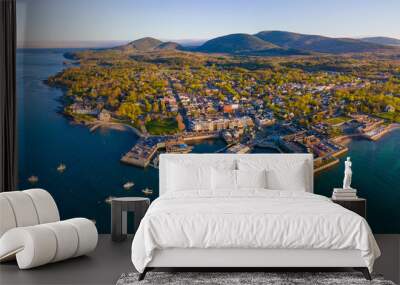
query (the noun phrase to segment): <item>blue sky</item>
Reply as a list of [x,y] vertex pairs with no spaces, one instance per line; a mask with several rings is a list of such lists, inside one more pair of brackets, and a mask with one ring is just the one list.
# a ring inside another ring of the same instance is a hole
[[18,34],[19,41],[54,42],[85,41],[132,40],[147,36],[163,39],[207,39],[225,34],[241,32],[246,33],[254,33],[264,30],[285,30],[295,32],[333,36],[359,37],[364,36],[388,36],[400,38],[400,0],[394,0],[213,0],[59,0],[17,0]]

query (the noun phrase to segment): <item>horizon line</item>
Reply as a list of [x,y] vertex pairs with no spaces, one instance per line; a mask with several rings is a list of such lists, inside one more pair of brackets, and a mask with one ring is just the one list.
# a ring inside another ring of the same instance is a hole
[[[217,36],[205,39],[188,38],[178,39],[159,38],[152,36],[147,36],[141,37],[134,39],[129,39],[118,40],[114,39],[106,40],[76,40],[54,41],[17,41],[17,48],[22,49],[27,48],[27,49],[50,48],[104,48],[113,47],[117,45],[110,45],[111,43],[118,44],[126,44],[130,42],[144,38],[154,38],[165,42],[169,41],[178,43],[182,45],[191,46],[199,45],[207,41],[224,35]],[[400,37],[388,36],[375,35],[353,36],[328,36],[324,35],[312,34],[315,35],[332,38],[346,38],[359,39],[373,37],[385,37],[400,40]],[[291,33],[302,34],[297,32],[289,32]],[[244,34],[255,35],[250,33],[242,33]],[[284,31],[282,30],[270,30],[273,31]],[[306,35],[313,35],[311,34],[303,34]]]
[[[112,44],[120,44],[118,45],[126,44],[133,41],[141,39],[147,37],[139,37],[141,38],[126,40],[77,40],[55,41],[17,41],[17,48],[71,48],[103,48],[117,46]],[[158,39],[165,42],[169,41],[176,42],[182,45],[191,46],[197,44],[201,44],[210,39]],[[150,37],[156,39],[155,37]]]

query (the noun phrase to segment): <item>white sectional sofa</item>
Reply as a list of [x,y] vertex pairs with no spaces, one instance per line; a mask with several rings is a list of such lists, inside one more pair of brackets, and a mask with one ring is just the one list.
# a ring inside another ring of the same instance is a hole
[[16,259],[20,269],[27,269],[62,260],[86,254],[92,251],[96,248],[98,237],[97,229],[92,221],[84,218],[77,218],[61,221],[56,203],[50,194],[46,191],[42,189],[29,189],[31,190],[7,192],[0,193],[0,262]]

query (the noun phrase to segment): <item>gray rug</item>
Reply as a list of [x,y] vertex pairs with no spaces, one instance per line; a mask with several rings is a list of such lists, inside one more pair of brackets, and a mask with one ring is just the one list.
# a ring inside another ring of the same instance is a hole
[[360,272],[321,272],[317,273],[305,272],[251,272],[177,272],[148,272],[144,280],[138,282],[138,273],[133,273],[123,274],[117,282],[117,285],[134,285],[138,284],[142,285],[151,284],[164,285],[162,284],[181,285],[191,284],[234,285],[258,284],[277,285],[319,284],[338,285],[356,285],[360,284],[377,285],[396,285],[392,281],[385,280],[380,276],[373,275],[373,281],[366,280]]

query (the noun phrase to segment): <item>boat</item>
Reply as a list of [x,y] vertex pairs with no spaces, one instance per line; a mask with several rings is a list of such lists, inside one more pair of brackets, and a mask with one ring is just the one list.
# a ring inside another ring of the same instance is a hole
[[28,180],[31,184],[33,184],[37,183],[39,179],[38,178],[37,176],[33,175],[29,177]]
[[159,156],[157,155],[153,160],[153,164],[155,168],[158,168],[159,162]]
[[146,195],[149,195],[153,194],[153,190],[149,188],[146,188],[141,191]]
[[66,169],[66,165],[62,163],[58,165],[57,170],[57,171],[61,173],[65,171]]
[[126,182],[123,186],[125,190],[129,190],[130,189],[135,185],[134,182],[128,181],[130,182]]
[[242,144],[237,144],[232,146],[227,149],[226,153],[238,154],[242,154],[249,153],[251,150],[249,146]]
[[223,132],[222,135],[223,138],[228,144],[233,142],[234,140],[232,134],[227,130]]
[[106,198],[105,201],[107,204],[111,204],[111,201],[116,197],[110,196]]
[[178,144],[170,146],[167,150],[168,153],[182,153],[180,154],[190,153],[193,148],[193,146],[190,146],[184,143],[180,143],[182,144]]

